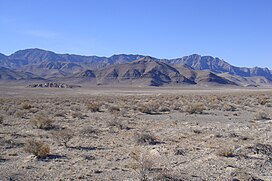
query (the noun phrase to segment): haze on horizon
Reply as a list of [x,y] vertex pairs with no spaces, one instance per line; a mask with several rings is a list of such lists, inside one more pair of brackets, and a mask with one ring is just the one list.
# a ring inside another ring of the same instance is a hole
[[39,48],[61,53],[86,55],[109,56],[122,53],[148,55],[159,58],[176,58],[191,54],[209,55],[221,58],[233,65],[251,67],[255,66],[271,68],[272,46],[272,26],[271,22],[272,12],[272,1],[266,0],[259,1],[249,0],[242,0],[238,1],[232,0],[225,1],[207,0],[192,0],[188,1],[182,0],[151,0],[147,1],[141,0],[136,1],[118,0],[98,0],[66,1],[62,0],[52,1],[40,0],[42,1],[28,0],[22,1],[18,0],[8,1],[0,1],[0,36],[1,40],[0,53],[8,55],[18,50],[30,48]]

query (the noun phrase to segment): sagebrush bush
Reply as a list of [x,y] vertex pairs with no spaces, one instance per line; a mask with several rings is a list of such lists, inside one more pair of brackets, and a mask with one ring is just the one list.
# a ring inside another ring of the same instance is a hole
[[48,130],[49,129],[53,128],[53,127],[52,123],[55,121],[49,118],[44,115],[39,115],[34,117],[30,120],[31,125],[35,127],[35,128]]
[[143,144],[154,145],[158,143],[157,138],[152,134],[148,132],[143,132],[145,133],[140,133],[136,134],[136,142],[139,144]]
[[142,181],[147,181],[148,179],[148,175],[152,168],[154,164],[153,159],[149,152],[145,150],[135,149],[130,153],[130,157],[135,161],[131,164],[132,169],[133,169],[137,172],[139,176],[139,180]]
[[100,132],[100,130],[96,129],[91,126],[89,126],[85,128],[81,131],[81,134],[84,136],[90,137],[88,136],[97,136]]
[[195,114],[197,113],[202,114],[205,109],[206,109],[204,104],[200,102],[198,103],[191,104],[186,107],[185,108],[185,112],[188,112],[190,114]]
[[117,118],[115,118],[109,121],[108,122],[108,126],[113,127],[115,127],[122,130],[123,129],[128,129],[128,126],[122,122],[123,121]]
[[73,118],[76,118],[83,119],[87,116],[85,115],[81,112],[77,111],[78,112],[74,112],[71,114]]
[[67,145],[69,141],[73,138],[74,134],[72,130],[68,129],[62,129],[64,130],[60,130],[53,133],[54,139],[56,139],[56,142],[57,140],[60,144],[64,144],[64,146],[68,148],[68,145]]
[[120,110],[119,106],[115,105],[112,105],[111,107],[110,105],[108,109],[111,114],[117,114],[121,111]]
[[101,103],[97,103],[94,102],[90,103],[87,105],[87,109],[91,111],[92,112],[99,112],[100,111]]
[[265,97],[260,97],[256,100],[258,100],[258,102],[260,105],[264,105],[268,103],[269,102],[269,98]]
[[22,105],[22,109],[31,109],[33,106],[27,103],[23,103]]
[[28,140],[25,144],[24,150],[28,153],[30,153],[34,155],[39,159],[40,158],[44,158],[49,155],[50,151],[50,150],[49,146],[45,144],[41,141],[32,140]]
[[3,124],[4,120],[4,116],[2,115],[0,115],[0,124]]
[[143,112],[141,113],[151,114],[153,112],[152,107],[151,107],[147,105],[141,105],[138,107],[138,111]]
[[225,103],[222,108],[224,111],[235,111],[236,109],[237,108],[233,105],[226,103]]
[[257,120],[264,120],[269,119],[268,114],[263,111],[257,111],[254,116],[254,119]]

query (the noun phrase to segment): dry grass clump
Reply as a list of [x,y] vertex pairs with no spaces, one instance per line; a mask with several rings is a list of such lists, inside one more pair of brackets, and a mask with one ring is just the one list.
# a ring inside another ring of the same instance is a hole
[[268,114],[263,111],[257,111],[254,116],[254,120],[265,120],[269,119]]
[[205,109],[206,109],[204,104],[201,102],[197,102],[199,103],[194,103],[187,106],[186,106],[184,111],[189,113],[190,114],[194,114],[199,113],[197,114],[202,114]]
[[47,130],[50,129],[52,129],[54,126],[51,124],[55,121],[51,119],[44,115],[39,115],[34,117],[30,120],[30,124],[34,126],[35,128]]
[[25,145],[24,150],[28,153],[30,153],[34,155],[39,159],[41,158],[45,158],[49,154],[50,150],[49,146],[45,144],[41,141],[32,140],[28,140]]

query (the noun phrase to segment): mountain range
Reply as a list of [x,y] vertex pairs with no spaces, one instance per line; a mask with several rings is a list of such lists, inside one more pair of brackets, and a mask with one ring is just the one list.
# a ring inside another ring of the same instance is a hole
[[25,81],[60,81],[101,85],[121,84],[126,85],[170,86],[189,85],[220,85],[243,86],[263,86],[272,85],[272,71],[267,68],[253,67],[255,68],[238,67],[234,66],[219,58],[210,56],[203,56],[195,54],[174,59],[160,59],[148,56],[127,54],[114,55],[110,57],[85,56],[70,54],[58,54],[53,52],[40,49],[27,49],[25,50],[20,50],[8,56],[0,53],[0,81],[14,81],[18,80]]

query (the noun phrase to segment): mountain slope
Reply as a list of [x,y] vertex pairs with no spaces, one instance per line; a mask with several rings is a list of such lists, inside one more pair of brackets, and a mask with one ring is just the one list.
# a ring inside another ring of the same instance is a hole
[[34,75],[30,73],[20,72],[8,69],[9,68],[0,67],[0,80],[8,81],[13,80],[24,80],[39,79],[43,80],[41,78]]
[[216,57],[216,58],[209,56],[202,56],[195,54],[189,56],[185,56],[181,58],[168,60],[162,60],[172,65],[178,65],[180,64],[189,66],[196,70],[209,70],[216,73],[229,73],[233,75],[243,76],[244,77],[259,76],[263,76],[267,78],[272,80],[272,76],[271,71],[267,68],[262,68],[256,67],[252,68],[236,67],[231,65],[223,60]]
[[[15,69],[20,68],[26,65],[34,65],[39,64],[43,62],[67,62],[78,63],[78,64],[93,68],[93,69],[98,68],[99,68],[118,63],[130,62],[143,57],[142,55],[128,55],[122,54],[118,55],[114,55],[108,58],[104,57],[92,56],[84,56],[69,54],[57,54],[53,52],[35,48],[36,49],[32,49],[20,50],[6,57],[2,60],[6,63],[5,67]],[[0,56],[0,62],[2,59],[0,54]]]
[[144,57],[140,59],[129,63],[117,64],[98,70],[95,72],[98,83],[101,84],[124,83],[145,85],[158,86],[169,84],[183,84],[185,83],[190,84],[194,84],[194,82],[188,79],[179,73],[179,71],[172,67],[162,62],[158,62],[154,59],[150,57]]
[[238,85],[246,87],[253,87],[262,86],[271,85],[272,83],[272,81],[263,76],[246,77],[245,77],[234,75],[227,73],[223,73],[218,75],[233,82]]
[[206,70],[195,70],[190,67],[187,65],[185,65],[179,64],[174,67],[178,70],[179,70],[180,74],[184,75],[187,78],[192,81],[200,85],[237,85],[236,83],[223,77],[221,77],[210,71]]
[[247,85],[253,83],[257,85],[272,84],[272,71],[267,68],[253,67],[255,68],[237,67],[233,66],[221,59],[208,56],[202,56],[195,54],[175,59],[159,59],[151,57],[146,57],[142,55],[123,54],[115,55],[109,57],[85,56],[70,54],[58,54],[53,52],[40,49],[28,49],[24,50],[20,50],[8,56],[0,54],[0,62],[1,66],[17,72],[24,72],[37,75],[38,76],[46,79],[63,78],[67,79],[71,77],[78,79],[82,78],[84,71],[92,71],[92,73],[88,72],[90,76],[83,76],[85,81],[97,79],[98,83],[102,82],[110,82],[109,80],[116,82],[123,82],[126,80],[135,83],[138,78],[140,83],[145,79],[147,85],[160,85],[177,83],[185,81],[186,82],[202,84],[205,83],[213,82],[217,84],[233,84],[237,83],[237,79],[240,79],[239,85]]

